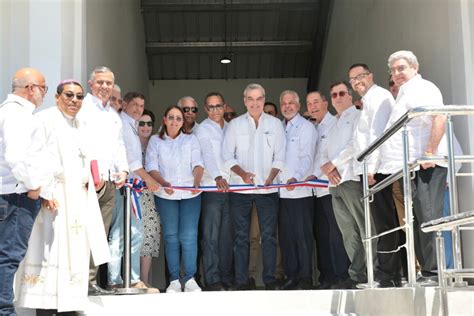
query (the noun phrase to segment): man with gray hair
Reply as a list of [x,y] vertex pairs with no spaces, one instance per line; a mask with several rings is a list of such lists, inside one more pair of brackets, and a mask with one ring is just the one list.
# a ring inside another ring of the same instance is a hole
[[[92,71],[89,82],[88,82],[92,93],[88,93],[84,99],[81,111],[78,113],[77,118],[84,128],[85,134],[89,147],[89,156],[92,160],[96,160],[98,164],[98,175],[100,178],[100,185],[96,190],[106,233],[108,235],[111,223],[113,210],[115,205],[115,192],[116,188],[121,188],[125,183],[126,178],[128,174],[128,165],[122,131],[122,122],[118,114],[110,105],[110,99],[114,85],[114,74],[108,67],[97,67]],[[96,280],[98,268],[94,266],[91,261],[90,276],[90,284],[89,293],[93,295],[114,293],[98,286]]]
[[[285,273],[287,277],[282,289],[286,290],[307,289],[312,289],[312,267],[313,247],[312,214],[314,205],[312,187],[289,187],[280,189],[280,206],[278,231]],[[299,115],[300,105],[299,96],[295,91],[285,90],[280,95],[280,109],[283,116],[283,125],[286,137],[286,155],[285,164],[280,177],[281,183],[289,184],[304,180],[313,172],[313,160],[315,155],[317,136],[317,132],[313,124]]]
[[[247,109],[246,113],[236,118],[229,123],[224,139],[222,153],[225,166],[231,170],[230,183],[246,185],[259,185],[268,186],[277,181],[276,176],[284,168],[285,152],[285,134],[281,122],[277,119],[263,112],[265,100],[265,91],[261,85],[255,84],[249,84],[244,91],[244,103]],[[236,274],[235,281],[237,290],[244,290],[249,289],[249,235],[250,217],[253,201],[256,205],[261,232],[263,265],[262,279],[265,284],[265,289],[270,290],[276,289],[275,275],[276,255],[276,229],[278,213],[278,189],[255,188],[251,190],[230,194],[230,204],[234,227],[235,242],[234,247],[235,269]]]
[[44,129],[41,124],[33,115],[34,110],[41,105],[48,89],[43,74],[34,68],[22,68],[15,73],[12,82],[12,92],[0,106],[0,248],[0,315],[16,315],[13,303],[13,280],[19,265],[25,256],[32,228],[41,206],[40,194],[42,187],[52,180],[45,167],[45,161],[39,158],[44,150],[45,140]]
[[[444,192],[447,176],[447,170],[446,165],[439,163],[423,163],[416,172],[415,178],[412,182],[413,189],[414,235],[416,256],[421,266],[422,278],[418,281],[429,284],[436,280],[436,274],[437,266],[435,244],[435,233],[423,233],[420,229],[420,225],[425,222],[442,217]],[[392,126],[404,113],[415,108],[423,106],[444,106],[441,92],[433,83],[422,78],[419,72],[419,64],[416,56],[410,51],[401,51],[394,52],[389,58],[388,63],[389,71],[395,83],[400,86],[396,103],[386,126]],[[408,123],[409,139],[409,156],[412,161],[422,157],[437,154],[446,155],[446,148],[438,147],[444,135],[446,117],[441,115],[417,117]],[[391,137],[381,148],[381,173],[389,174],[399,171],[403,166],[403,147],[401,131]]]
[[116,110],[119,114],[122,110],[122,105],[123,101],[121,93],[121,89],[119,85],[115,83],[114,85],[110,99],[110,106]]
[[184,96],[178,100],[177,105],[183,110],[184,114],[184,120],[183,129],[184,127],[186,133],[193,133],[199,124],[196,122],[196,118],[198,110],[198,104],[196,100],[192,97],[190,96]]

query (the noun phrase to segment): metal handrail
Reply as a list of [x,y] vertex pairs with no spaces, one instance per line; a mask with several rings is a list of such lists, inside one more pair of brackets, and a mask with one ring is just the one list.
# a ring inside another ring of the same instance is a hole
[[[366,251],[368,288],[376,286],[373,277],[372,250],[372,240],[384,235],[389,234],[404,228],[406,229],[407,240],[405,246],[407,250],[408,268],[408,285],[413,287],[416,283],[413,224],[412,196],[411,187],[411,172],[422,163],[443,161],[448,163],[448,178],[451,214],[458,214],[455,162],[459,157],[462,162],[474,162],[473,156],[454,156],[454,138],[452,116],[463,115],[474,115],[474,106],[447,105],[449,106],[433,107],[429,106],[412,109],[403,115],[381,135],[356,157],[357,161],[363,162],[363,195],[366,235],[363,239]],[[421,157],[411,163],[409,157],[409,129],[408,124],[410,120],[424,115],[443,115],[447,116],[446,125],[446,131],[448,150],[448,156],[437,156]],[[406,224],[372,236],[370,226],[370,200],[375,193],[390,185],[403,176],[405,214]],[[367,157],[376,150],[388,139],[403,128],[403,169],[393,174],[377,185],[369,188],[368,181],[368,172]],[[454,265],[456,269],[462,269],[462,261],[461,257],[459,227],[455,227],[452,231],[454,255]],[[438,257],[444,257],[444,246],[438,245],[439,241],[437,237],[437,249],[441,249]],[[462,277],[456,277],[456,283],[462,284]],[[445,270],[444,265],[440,265],[437,270]]]
[[474,106],[460,105],[448,105],[446,106],[435,106],[437,107],[430,106],[418,107],[408,111],[402,116],[391,126],[381,135],[374,141],[363,151],[356,157],[357,161],[361,162],[369,155],[382,145],[385,141],[402,128],[407,123],[412,119],[424,115],[449,115],[453,116],[462,115],[474,115]]

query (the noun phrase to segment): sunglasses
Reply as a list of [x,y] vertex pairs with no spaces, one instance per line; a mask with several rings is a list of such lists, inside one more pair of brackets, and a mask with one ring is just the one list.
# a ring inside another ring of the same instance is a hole
[[76,97],[76,99],[80,101],[84,99],[84,95],[82,94],[75,94],[72,92],[63,92],[62,94],[68,99],[74,99],[72,98]]
[[197,113],[198,112],[198,108],[196,107],[183,107],[182,109],[184,113],[186,113],[190,111],[193,113]]
[[343,96],[348,95],[348,92],[344,91],[340,91],[339,93],[335,92],[331,93],[331,97],[333,98],[337,98],[337,96],[341,97],[345,97]]
[[167,116],[167,120],[170,121],[174,121],[181,122],[183,121],[183,117],[179,116],[176,116],[176,117],[172,115],[168,115],[170,116]]
[[143,127],[146,125],[150,127],[153,127],[153,122],[151,121],[139,121],[138,124],[138,126]]
[[111,96],[110,99],[112,102],[116,102],[120,105],[122,104],[123,100],[114,96]]

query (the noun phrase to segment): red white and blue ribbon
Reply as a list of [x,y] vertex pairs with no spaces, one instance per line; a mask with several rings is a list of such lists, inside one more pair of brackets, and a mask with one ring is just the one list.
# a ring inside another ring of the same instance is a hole
[[[299,187],[327,188],[330,181],[324,180],[316,179],[314,180],[302,181],[285,184],[272,184],[267,186],[256,184],[230,184],[228,188],[230,189],[224,192],[237,192],[255,190],[282,189],[280,188]],[[142,195],[144,190],[147,189],[145,182],[136,178],[131,179],[127,179],[125,185],[131,189],[131,201],[132,211],[138,220],[142,220],[142,213],[139,200]],[[218,186],[200,186],[197,188],[190,186],[171,186],[170,188],[177,190],[190,191],[213,192],[223,192],[216,187]]]
[[139,199],[143,195],[143,191],[147,188],[146,187],[145,183],[141,180],[137,178],[131,178],[126,180],[125,186],[129,187],[131,190],[131,205],[133,214],[135,215],[138,220],[142,220],[142,212]]
[[[255,184],[229,184],[229,189],[225,192],[236,192],[254,190],[265,190],[278,188],[301,187],[324,188],[328,188],[329,181],[325,180],[316,179],[313,180],[294,182],[287,184],[272,184],[267,186],[263,185]],[[192,191],[196,190],[204,192],[222,192],[215,186],[200,186],[197,188],[190,186],[172,186],[171,189],[181,190]]]

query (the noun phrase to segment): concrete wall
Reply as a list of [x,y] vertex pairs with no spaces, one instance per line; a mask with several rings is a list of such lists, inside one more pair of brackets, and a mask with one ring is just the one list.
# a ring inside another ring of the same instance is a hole
[[[348,80],[347,70],[352,63],[365,62],[372,68],[377,82],[386,88],[388,80],[387,67],[388,56],[395,51],[403,49],[412,50],[418,57],[422,76],[436,84],[443,94],[445,104],[474,104],[474,92],[472,88],[474,84],[474,42],[473,38],[474,20],[474,1],[465,0],[335,0],[321,77],[321,89],[326,92],[331,82],[342,79]],[[455,130],[465,153],[474,153],[474,139],[469,135],[474,135],[474,118],[455,118]],[[458,184],[460,199],[460,211],[472,210],[474,203],[473,189],[474,185],[472,178],[458,178]],[[474,234],[466,231],[463,236],[464,260],[466,266],[474,267]],[[470,171],[470,166],[464,165],[462,171]]]
[[116,81],[121,87],[123,93],[129,91],[139,91],[148,97],[148,75],[145,48],[144,26],[140,10],[140,0],[82,0],[86,2],[87,29],[86,33],[87,39],[84,43],[87,47],[87,71],[88,75],[96,66],[107,66],[114,71]]
[[[233,106],[239,115],[243,113],[247,110],[243,104],[243,91],[247,84],[255,82],[260,84],[266,89],[266,100],[271,101],[278,105],[280,92],[289,89],[296,91],[304,101],[305,98],[307,78],[295,78],[293,79],[252,79],[230,80],[159,80],[150,82],[150,108],[154,111],[156,115],[163,115],[164,109],[168,106],[176,103],[180,97],[188,95],[193,96],[197,101],[201,109],[203,104],[205,95],[209,92],[214,91],[222,93],[227,103]],[[198,113],[198,120],[203,120],[206,116],[205,111],[201,110]]]
[[148,96],[148,80],[144,36],[143,21],[141,17],[139,0],[103,0],[99,1],[87,0],[68,0],[64,1],[42,0],[0,0],[0,34],[1,38],[0,53],[0,99],[4,99],[11,89],[11,79],[16,70],[22,67],[29,66],[37,68],[44,73],[50,89],[45,99],[44,106],[54,105],[54,89],[59,81],[68,78],[74,78],[86,85],[90,70],[99,65],[109,66],[116,73],[116,79],[125,90],[139,90]]

